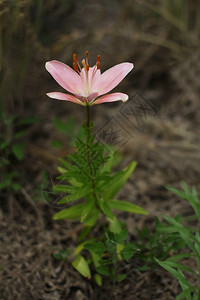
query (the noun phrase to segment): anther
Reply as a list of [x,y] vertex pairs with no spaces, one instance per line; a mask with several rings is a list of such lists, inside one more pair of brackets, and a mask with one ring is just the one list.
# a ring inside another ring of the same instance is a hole
[[86,70],[89,71],[89,64],[86,64]]
[[77,61],[77,55],[75,54],[73,54],[73,59],[76,64]]
[[98,70],[99,68],[100,70],[100,61],[97,61],[96,65]]
[[88,51],[86,51],[85,54],[85,60],[88,60]]
[[73,62],[73,66],[74,70],[78,72],[79,70],[78,71],[78,67],[76,63],[77,62]]
[[97,62],[100,62],[100,55],[97,55]]

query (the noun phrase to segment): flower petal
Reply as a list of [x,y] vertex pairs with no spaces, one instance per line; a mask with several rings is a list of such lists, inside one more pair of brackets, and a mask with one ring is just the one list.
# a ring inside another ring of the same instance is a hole
[[90,67],[87,74],[86,73],[85,69],[83,67],[80,73],[80,76],[83,83],[83,89],[84,93],[82,93],[82,96],[87,97],[88,95],[93,93],[98,94],[92,87],[93,87],[93,83],[99,79],[101,74],[99,68],[98,70],[96,66],[92,67]]
[[54,60],[46,63],[45,66],[47,70],[58,83],[61,86],[66,90],[74,94],[75,93],[82,93],[83,88],[83,84],[80,76],[71,68],[65,64],[55,60]]
[[95,81],[92,88],[92,91],[95,91],[99,93],[99,95],[102,95],[109,92],[110,91],[120,83],[124,78],[133,68],[134,67],[132,63],[129,63],[125,62],[127,63],[122,63],[115,66],[111,68],[106,71],[101,75]]
[[128,95],[123,93],[111,93],[113,94],[109,94],[101,97],[92,103],[92,105],[95,104],[99,104],[107,102],[113,102],[121,100],[124,102],[126,102],[128,99]]
[[51,98],[55,99],[68,101],[78,104],[85,105],[84,103],[79,100],[75,97],[71,95],[59,92],[50,92],[52,93],[47,93],[47,97],[48,96]]

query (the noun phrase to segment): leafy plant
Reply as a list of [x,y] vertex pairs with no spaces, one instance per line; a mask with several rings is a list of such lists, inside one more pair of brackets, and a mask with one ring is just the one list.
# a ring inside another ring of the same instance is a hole
[[[159,259],[163,259],[167,258],[170,253],[177,253],[181,248],[185,246],[185,243],[176,232],[166,232],[166,228],[170,225],[168,224],[163,224],[156,216],[155,219],[154,231],[155,232],[151,233],[147,226],[140,230],[137,227],[137,241],[132,242],[131,245],[137,249],[134,257],[138,259],[142,264],[142,266],[138,268],[141,270],[145,270],[148,268],[156,267],[157,264],[155,262],[154,257],[157,257]],[[180,219],[180,215],[175,218],[177,221]]]
[[23,141],[23,137],[27,134],[27,128],[32,124],[39,121],[39,119],[32,117],[27,117],[20,119],[15,116],[8,117],[2,109],[0,109],[0,115],[2,121],[0,125],[1,129],[0,134],[0,154],[1,158],[0,164],[1,170],[1,175],[0,190],[7,190],[11,191],[21,189],[20,174],[15,166],[15,162],[21,162],[24,158],[24,149],[25,145]]
[[[116,199],[115,197],[120,189],[126,182],[136,167],[136,162],[132,162],[122,170],[115,173],[112,170],[113,165],[115,165],[115,158],[118,159],[118,155],[114,151],[106,154],[106,147],[95,140],[95,135],[91,135],[92,123],[88,122],[82,125],[83,132],[81,140],[78,136],[76,143],[76,152],[69,155],[65,158],[60,159],[61,165],[59,168],[61,174],[58,178],[62,183],[53,187],[53,192],[64,193],[64,197],[57,204],[68,204],[71,206],[64,209],[54,215],[54,220],[69,219],[79,220],[83,225],[79,238],[80,243],[76,248],[73,254],[74,258],[72,264],[79,273],[86,277],[91,278],[90,262],[93,262],[96,269],[99,273],[95,275],[96,281],[100,284],[101,271],[106,272],[113,280],[117,280],[114,274],[116,270],[116,257],[114,249],[116,248],[118,243],[115,234],[119,234],[122,230],[122,226],[115,216],[113,210],[117,210],[134,213],[142,214],[146,215],[147,213],[143,208],[128,202]],[[106,241],[102,243],[102,236],[97,240],[86,240],[85,239],[95,226],[101,214],[107,219],[109,226],[104,236]],[[84,250],[88,250],[90,254],[87,261],[80,253]],[[109,258],[103,260],[102,255],[107,253]],[[109,269],[108,265],[112,259],[113,268]]]
[[[183,240],[186,245],[182,253],[177,254],[179,255],[172,256],[163,261],[156,258],[154,259],[157,263],[168,271],[178,280],[181,287],[182,291],[176,298],[176,300],[186,299],[189,300],[196,300],[200,299],[200,286],[199,282],[200,276],[199,277],[200,267],[200,231],[199,226],[195,227],[183,224],[180,219],[178,220],[170,217],[164,216],[165,220],[168,222],[169,226],[165,228],[165,232],[171,233],[172,232],[176,233]],[[186,183],[182,182],[183,191],[178,190],[172,187],[166,187],[171,191],[183,199],[189,202],[193,209],[195,213],[195,218],[200,223],[200,201],[199,201],[196,189],[194,187],[190,190]],[[192,268],[187,266],[187,260],[191,259],[196,266]],[[180,263],[181,259],[184,262]]]

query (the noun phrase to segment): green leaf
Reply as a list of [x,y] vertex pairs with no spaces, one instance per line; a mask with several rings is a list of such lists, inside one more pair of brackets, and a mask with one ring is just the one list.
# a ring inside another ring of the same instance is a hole
[[98,199],[98,203],[102,211],[109,219],[114,220],[114,215],[111,210],[109,206],[104,200],[105,199],[100,198],[102,199]]
[[188,199],[187,198],[184,192],[182,192],[177,189],[170,186],[166,186],[167,189],[177,195],[184,199]]
[[145,265],[136,269],[139,269],[137,270],[144,272],[142,271],[147,271],[148,267]]
[[200,258],[200,254],[196,249],[194,245],[193,240],[196,241],[196,240],[195,236],[191,233],[190,229],[184,226],[180,223],[175,220],[175,219],[168,217],[164,215],[163,217],[171,224],[174,225],[174,229],[179,233],[181,237],[190,248],[191,250],[195,252],[195,253],[199,260]]
[[118,192],[121,188],[126,182],[134,170],[137,164],[135,161],[133,161],[125,168],[114,175],[109,183],[109,185],[107,189],[104,193],[104,198],[105,200],[109,200],[113,198]]
[[90,239],[86,240],[80,244],[74,249],[73,256],[77,256],[84,248],[84,245],[91,242],[95,241],[94,237],[93,239]]
[[74,167],[65,159],[63,158],[59,158],[59,160],[65,169],[66,169],[65,172],[68,171],[73,171]]
[[13,190],[17,191],[21,189],[22,186],[18,183],[12,183],[12,186]]
[[89,214],[84,222],[84,224],[91,227],[94,226],[94,225],[96,222],[99,216],[100,212],[100,210],[95,207],[94,207]]
[[[194,247],[197,253],[200,253],[200,236],[199,231],[196,231],[195,238],[195,242]],[[200,268],[200,257],[197,255],[196,257],[198,268],[199,270]]]
[[0,183],[0,190],[2,190],[8,187],[10,187],[11,183],[11,178],[8,177],[8,178],[3,179]]
[[24,144],[17,144],[12,147],[12,151],[15,156],[18,160],[22,160],[24,156],[23,150],[24,148]]
[[111,171],[111,168],[116,165],[120,162],[122,158],[120,154],[113,150],[114,151],[109,152],[109,156],[107,162],[104,164],[102,172],[107,172]]
[[56,118],[54,118],[53,122],[55,126],[59,131],[63,133],[67,133],[68,128],[68,124]]
[[68,250],[59,250],[59,252],[58,253],[54,253],[53,255],[56,259],[66,261],[67,258],[71,251],[69,250],[71,249],[66,249]]
[[119,282],[123,281],[126,277],[126,274],[120,274],[118,277],[117,281]]
[[87,199],[83,210],[82,213],[80,222],[81,221],[82,223],[89,214],[93,208],[95,204],[94,198],[91,198]]
[[87,262],[84,258],[83,256],[79,255],[78,255],[76,259],[72,262],[73,267],[83,276],[89,279],[91,278],[91,274],[89,266]]
[[23,131],[19,131],[14,134],[14,138],[19,138],[26,134],[26,132],[24,129]]
[[178,261],[178,260],[190,257],[193,257],[194,255],[190,253],[181,253],[183,254],[179,254],[168,258],[168,261]]
[[72,186],[64,185],[56,185],[58,186],[54,186],[53,190],[56,191],[67,193],[68,193],[68,195],[64,197],[60,200],[59,200],[58,204],[62,204],[71,202],[79,199],[82,198],[88,194],[89,190],[87,186],[81,188],[77,188]]
[[0,145],[0,150],[4,149],[5,148],[9,145],[10,141],[3,141],[5,142],[1,142]]
[[78,242],[82,241],[91,231],[92,230],[92,226],[90,226],[86,225],[85,227],[84,225],[78,237]]
[[186,289],[179,294],[175,299],[176,300],[188,299],[188,295],[189,296],[191,297],[191,293],[195,291],[195,288],[191,286],[191,287],[186,288]]
[[32,124],[40,122],[40,119],[36,117],[26,117],[22,119],[19,121],[20,126],[21,125],[25,125]]
[[57,185],[53,186],[53,191],[56,191],[65,193],[69,193],[73,192],[73,193],[77,191],[77,189],[72,186],[66,185]]
[[196,274],[196,272],[192,269],[184,265],[170,260],[169,260],[164,261],[166,262],[168,266],[170,266],[174,268],[178,268],[177,269],[186,271],[190,272],[194,274]]
[[96,270],[100,265],[100,263],[98,262],[102,261],[101,257],[95,253],[93,252],[91,252],[92,260]]
[[90,242],[92,243],[88,243],[84,245],[84,248],[91,252],[93,252],[99,256],[103,256],[102,255],[106,250],[106,248],[102,242]]
[[109,268],[106,264],[105,266],[102,265],[96,268],[97,272],[101,274],[102,275],[109,275]]
[[184,192],[180,191],[179,190],[169,186],[166,186],[166,188],[177,195],[181,198],[186,200],[190,203],[194,210],[197,217],[200,222],[200,205],[197,193],[195,188],[193,187],[192,186],[192,191],[189,190],[189,188],[185,182],[183,180],[182,185]]
[[190,287],[190,283],[186,280],[184,275],[178,272],[172,267],[170,266],[168,261],[159,261],[158,259],[154,258],[157,263],[162,267],[165,269],[171,274],[180,282],[184,284],[188,287]]
[[61,148],[62,146],[62,142],[60,141],[55,141],[57,140],[53,141],[52,140],[51,145],[56,148]]
[[96,273],[94,276],[95,282],[96,282],[98,286],[102,286],[102,276]]
[[75,205],[69,208],[63,210],[55,214],[53,217],[54,220],[68,219],[72,219],[80,217],[82,213],[83,207],[84,209],[84,204],[79,204]]
[[127,212],[140,214],[147,215],[148,215],[148,212],[142,208],[138,206],[126,201],[116,200],[109,200],[108,205],[109,205],[111,209],[115,209]]
[[119,233],[115,233],[114,235],[114,239],[116,243],[121,244],[123,244],[125,240],[126,240],[128,235],[128,231],[126,227],[125,229],[122,229]]
[[136,247],[134,243],[127,243],[121,253],[124,259],[128,262],[129,260],[137,251]]
[[113,220],[109,219],[109,231],[113,232],[114,233],[119,233],[122,229],[120,222],[118,221],[116,217],[115,216]]

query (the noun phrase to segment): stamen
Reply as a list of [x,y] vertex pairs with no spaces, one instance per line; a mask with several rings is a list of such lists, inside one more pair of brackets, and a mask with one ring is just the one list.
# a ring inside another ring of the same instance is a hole
[[85,54],[85,59],[87,65],[88,63],[88,51],[86,51]]
[[86,67],[87,73],[89,70],[89,64],[87,62]]
[[76,63],[77,62],[73,62],[73,67],[75,71],[79,72],[78,67]]
[[99,68],[100,70],[100,64],[101,66],[100,61],[97,61],[96,65],[98,70]]
[[101,66],[100,61],[100,55],[97,55],[97,62],[96,63],[97,69],[100,69],[100,64]]
[[73,59],[76,64],[77,62],[77,55],[75,54],[73,54]]
[[73,59],[74,61],[73,66],[75,70],[76,71],[81,72],[81,68],[79,63],[77,59],[77,55],[75,54],[73,54]]

